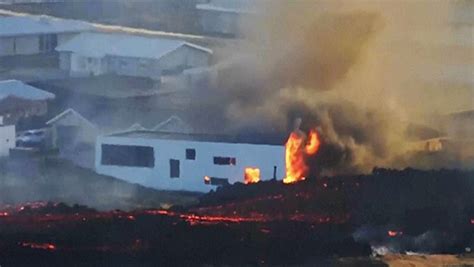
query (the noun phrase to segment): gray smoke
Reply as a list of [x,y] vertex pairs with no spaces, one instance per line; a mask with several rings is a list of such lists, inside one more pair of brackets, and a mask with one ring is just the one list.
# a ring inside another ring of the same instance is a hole
[[[217,54],[233,55],[232,59],[218,66],[219,83],[209,102],[211,109],[220,110],[229,122],[229,130],[234,131],[256,127],[270,131],[288,131],[295,117],[302,117],[307,127],[318,127],[323,140],[322,152],[318,154],[319,172],[330,174],[358,171],[367,172],[375,166],[405,166],[413,163],[402,159],[408,148],[406,132],[407,122],[412,121],[418,122],[435,108],[440,111],[469,107],[465,97],[450,95],[445,102],[433,103],[440,95],[426,90],[426,80],[440,72],[439,63],[444,63],[449,46],[436,45],[450,39],[452,33],[445,31],[455,4],[426,2],[420,3],[373,1],[263,1],[261,8],[266,11],[253,20],[246,20],[241,27],[246,37],[226,51]],[[441,62],[434,63],[422,60],[434,57]]]

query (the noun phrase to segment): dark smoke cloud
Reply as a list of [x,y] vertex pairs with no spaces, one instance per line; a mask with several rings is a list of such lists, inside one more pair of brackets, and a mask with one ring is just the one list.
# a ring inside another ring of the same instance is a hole
[[434,64],[425,61],[421,61],[413,51],[414,47],[422,47],[424,57],[439,57],[443,49],[422,45],[414,46],[413,39],[421,39],[429,44],[438,42],[449,37],[431,29],[448,21],[445,13],[450,12],[450,4],[389,3],[382,1],[264,1],[260,8],[264,11],[253,20],[245,20],[242,26],[246,38],[221,54],[232,55],[232,59],[218,65],[219,83],[209,97],[208,108],[225,117],[228,131],[241,131],[255,128],[265,131],[288,132],[295,118],[303,118],[303,128],[317,127],[323,141],[320,152],[311,162],[317,173],[332,174],[351,172],[369,172],[374,166],[403,167],[411,165],[410,161],[403,156],[410,147],[406,134],[407,122],[431,110],[429,93],[420,100],[425,85],[413,80],[424,73],[435,74]]

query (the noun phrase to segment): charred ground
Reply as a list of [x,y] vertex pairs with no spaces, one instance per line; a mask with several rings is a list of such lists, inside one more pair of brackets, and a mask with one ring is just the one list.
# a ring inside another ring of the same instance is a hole
[[[42,203],[25,206],[10,206],[0,214],[0,262],[5,265],[30,264],[40,261],[61,265],[73,262],[77,265],[149,264],[180,265],[228,264],[233,265],[282,265],[308,263],[325,263],[331,265],[337,257],[369,256],[373,249],[382,246],[394,252],[410,250],[435,253],[460,253],[473,245],[474,211],[473,172],[451,170],[423,171],[408,169],[402,171],[375,169],[371,175],[310,179],[295,184],[285,185],[278,181],[261,182],[253,185],[236,184],[202,196],[198,204],[187,208],[176,206],[169,210],[147,210],[98,212],[82,206],[69,206],[62,204]],[[381,263],[366,261],[363,266]]]

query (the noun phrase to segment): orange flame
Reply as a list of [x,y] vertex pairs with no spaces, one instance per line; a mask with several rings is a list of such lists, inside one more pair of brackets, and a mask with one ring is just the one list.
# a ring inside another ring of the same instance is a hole
[[311,130],[307,138],[304,133],[298,130],[291,133],[287,142],[285,146],[286,176],[283,181],[285,184],[293,183],[304,180],[309,170],[309,169],[305,162],[306,156],[315,155],[319,149],[320,143],[319,137],[316,130]]
[[260,180],[260,169],[258,168],[245,168],[245,173],[244,180],[245,184],[256,183],[258,183]]

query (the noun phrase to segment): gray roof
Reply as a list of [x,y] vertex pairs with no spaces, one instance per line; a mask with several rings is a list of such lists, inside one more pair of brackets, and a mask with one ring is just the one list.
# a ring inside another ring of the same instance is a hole
[[94,57],[103,57],[107,55],[140,58],[153,58],[157,59],[183,46],[187,46],[207,53],[212,54],[212,50],[196,45],[180,40],[176,40],[152,37],[145,37],[127,34],[92,33],[82,33],[56,48],[57,51],[71,52],[85,56]]
[[212,0],[208,3],[204,4],[196,4],[196,8],[200,10],[212,11],[226,13],[257,13],[257,9],[258,1],[256,0]]
[[181,133],[165,132],[149,130],[136,130],[134,131],[128,131],[111,134],[106,136],[115,137],[133,138],[142,139],[154,139],[177,140],[204,142],[229,143],[244,144],[277,145],[282,146],[286,143],[287,136],[280,133],[270,134],[246,134],[226,135],[208,134],[186,133]]
[[47,100],[54,99],[55,95],[51,93],[44,91],[29,85],[17,80],[5,80],[0,82],[0,100],[4,99],[11,96],[23,99],[32,100]]
[[68,116],[73,116],[78,118],[83,121],[87,124],[94,128],[97,128],[96,125],[95,125],[85,118],[79,113],[73,109],[69,108],[48,121],[47,120],[46,125],[50,125],[54,124],[64,118]]
[[61,19],[45,16],[12,16],[10,17],[0,17],[0,37],[19,36],[23,35],[44,34],[81,32],[95,29],[90,23],[81,21]]

